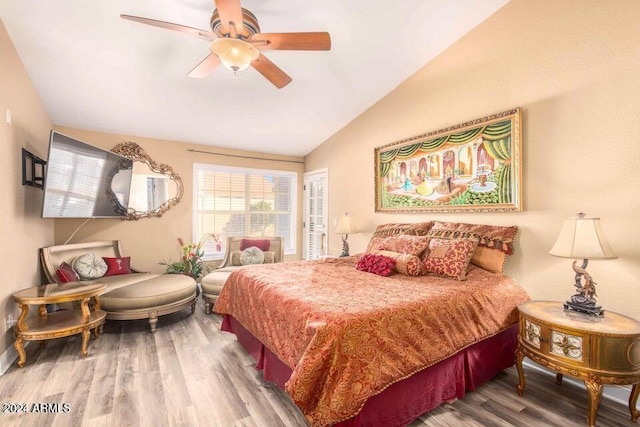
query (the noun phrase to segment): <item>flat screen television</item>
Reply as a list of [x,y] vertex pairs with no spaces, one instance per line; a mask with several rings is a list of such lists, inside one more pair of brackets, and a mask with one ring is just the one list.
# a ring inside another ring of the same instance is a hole
[[120,218],[126,215],[129,199],[133,161],[108,151],[74,139],[52,130],[50,134],[50,142],[44,187],[43,218]]

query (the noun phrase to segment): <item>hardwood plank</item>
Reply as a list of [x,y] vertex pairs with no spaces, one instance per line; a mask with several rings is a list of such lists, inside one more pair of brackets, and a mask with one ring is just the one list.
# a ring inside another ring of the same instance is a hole
[[[0,425],[9,427],[73,425],[95,427],[107,426],[264,427],[281,426],[296,427],[309,425],[284,391],[264,381],[254,362],[236,341],[234,335],[220,331],[221,317],[217,315],[204,315],[204,304],[200,300],[193,316],[188,309],[160,318],[156,334],[149,334],[148,321],[107,321],[103,335],[96,341],[91,339],[88,358],[81,358],[79,336],[48,341],[42,349],[35,342],[27,347],[27,365],[23,368],[11,367],[0,379],[0,398],[2,402],[34,402],[68,403],[72,405],[70,414],[52,413],[0,414]],[[411,422],[410,427],[509,426],[581,426],[586,424],[587,391],[566,382],[561,386],[556,385],[554,377],[525,367],[527,382],[524,397],[516,394],[517,371],[510,367],[488,383],[458,400],[441,406]],[[603,398],[597,417],[598,427],[633,426],[626,406]]]

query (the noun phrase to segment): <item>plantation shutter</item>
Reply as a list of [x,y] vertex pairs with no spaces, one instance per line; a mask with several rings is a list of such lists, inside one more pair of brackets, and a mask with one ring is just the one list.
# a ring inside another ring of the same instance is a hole
[[312,174],[305,176],[304,185],[304,200],[305,204],[304,221],[304,228],[303,255],[304,259],[317,259],[327,254],[326,239],[327,226],[326,221],[327,213],[326,174]]
[[225,253],[226,238],[232,236],[262,237],[279,236],[284,238],[285,253],[295,253],[296,236],[295,229],[296,217],[295,213],[296,179],[297,174],[293,172],[224,167],[211,165],[194,164],[194,241],[199,240],[208,233],[216,237],[207,240],[204,246],[206,259],[220,259]]

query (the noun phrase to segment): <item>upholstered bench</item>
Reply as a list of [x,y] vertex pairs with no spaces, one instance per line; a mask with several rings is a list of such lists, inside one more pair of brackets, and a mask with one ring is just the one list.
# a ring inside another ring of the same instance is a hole
[[284,243],[282,237],[228,237],[225,254],[219,268],[208,274],[201,279],[202,297],[205,303],[205,311],[207,314],[211,313],[213,307],[227,279],[233,271],[241,267],[249,268],[251,267],[241,264],[240,255],[243,240],[248,241],[259,239],[260,240],[269,240],[269,248],[267,252],[273,253],[262,262],[281,262],[284,257]]
[[[105,283],[107,287],[106,291],[100,296],[102,309],[107,313],[106,319],[121,320],[149,319],[150,331],[155,333],[159,316],[175,312],[190,306],[193,314],[198,294],[198,288],[194,279],[185,275],[144,273],[131,269],[133,273],[105,276],[90,280],[82,280],[81,283]],[[75,258],[86,253],[92,253],[101,257],[122,258],[119,241],[100,241],[47,247],[41,249],[40,253],[43,269],[48,280],[52,283],[59,283],[64,286],[56,273],[62,263],[72,264]]]

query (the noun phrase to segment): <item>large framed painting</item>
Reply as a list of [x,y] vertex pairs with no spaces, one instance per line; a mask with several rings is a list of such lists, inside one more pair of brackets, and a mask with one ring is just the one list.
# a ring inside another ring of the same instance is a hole
[[522,171],[521,150],[521,114],[518,108],[462,124],[395,142],[375,149],[375,193],[376,212],[420,212],[431,211],[462,212],[466,211],[481,212],[489,211],[512,212],[522,211],[521,182]]

